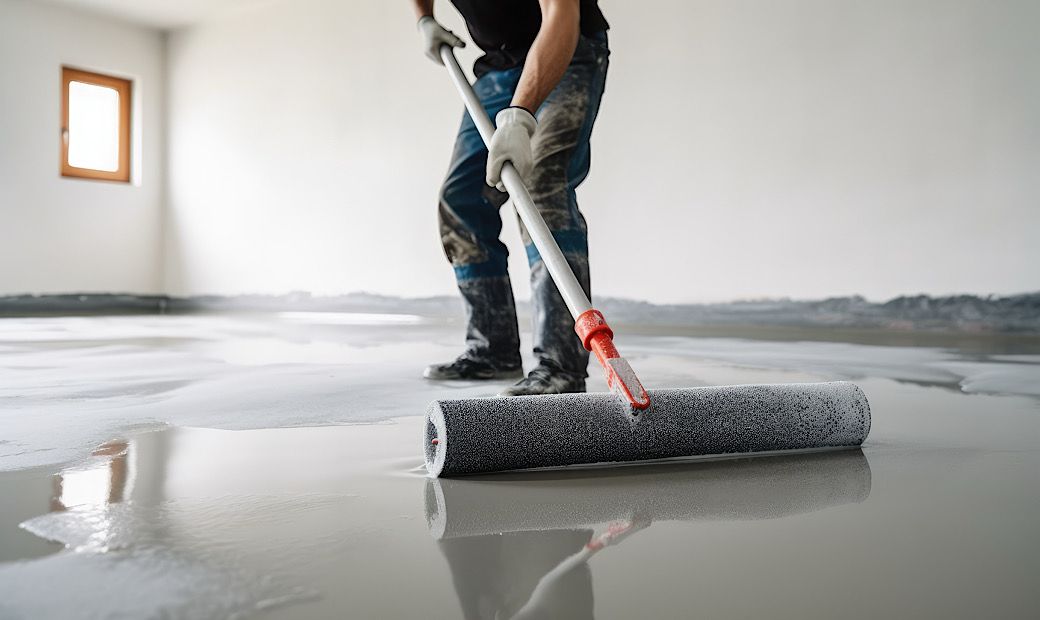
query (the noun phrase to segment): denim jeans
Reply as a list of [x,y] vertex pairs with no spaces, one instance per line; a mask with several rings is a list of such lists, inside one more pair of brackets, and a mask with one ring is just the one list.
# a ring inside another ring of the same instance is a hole
[[[440,192],[439,223],[442,245],[454,271],[467,314],[466,356],[505,367],[520,367],[517,318],[507,266],[508,250],[499,238],[502,226],[499,210],[508,196],[485,184],[487,150],[471,118],[464,113],[448,174]],[[538,127],[531,141],[535,164],[527,183],[532,198],[586,293],[590,294],[586,221],[578,208],[575,189],[584,181],[590,169],[590,137],[604,89],[609,53],[605,32],[595,36],[580,36],[574,56],[560,82],[536,112]],[[534,353],[539,363],[575,378],[586,378],[589,355],[573,331],[573,319],[522,223],[521,228],[531,273]],[[523,68],[484,73],[473,87],[490,117],[509,106]]]

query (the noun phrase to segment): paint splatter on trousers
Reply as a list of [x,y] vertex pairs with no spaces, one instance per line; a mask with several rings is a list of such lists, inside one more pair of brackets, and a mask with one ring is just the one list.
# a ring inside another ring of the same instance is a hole
[[[444,252],[452,265],[467,314],[466,355],[505,367],[520,366],[519,338],[515,306],[507,266],[508,250],[499,238],[502,226],[500,210],[508,195],[484,184],[487,151],[469,115],[464,114],[455,145],[451,164],[440,194],[439,223]],[[605,32],[593,37],[581,36],[575,54],[563,78],[536,113],[538,124],[532,143],[535,166],[527,182],[531,197],[587,294],[591,294],[586,221],[577,206],[576,189],[588,175],[590,164],[590,138],[605,84],[609,53]],[[521,227],[531,273],[534,353],[539,363],[576,378],[585,378],[589,356],[573,331],[573,319],[522,223]],[[485,73],[473,85],[487,113],[492,117],[509,105],[522,72],[519,68]]]

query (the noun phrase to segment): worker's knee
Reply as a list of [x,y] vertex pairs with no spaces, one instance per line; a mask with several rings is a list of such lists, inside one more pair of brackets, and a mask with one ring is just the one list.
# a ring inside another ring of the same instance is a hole
[[[587,274],[589,270],[588,261],[588,243],[586,231],[579,229],[552,230],[553,238],[570,265],[573,272],[581,279],[580,274]],[[525,237],[525,250],[529,266],[534,267],[542,261],[539,251],[530,239]]]

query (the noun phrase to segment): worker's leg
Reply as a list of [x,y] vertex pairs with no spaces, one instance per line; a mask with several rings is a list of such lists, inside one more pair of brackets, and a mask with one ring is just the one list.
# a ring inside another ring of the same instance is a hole
[[[448,173],[440,193],[439,214],[440,235],[445,254],[453,267],[467,316],[466,351],[455,361],[428,367],[425,376],[436,379],[487,379],[519,376],[521,372],[518,329],[514,300],[507,270],[507,247],[499,240],[502,224],[499,210],[507,196],[485,184],[487,150],[471,118],[464,113]],[[509,105],[520,72],[514,71],[493,71],[481,77],[473,86],[491,116]]]
[[[575,190],[588,175],[590,164],[590,138],[605,84],[609,53],[605,34],[600,37],[581,37],[571,64],[561,81],[537,112],[538,126],[532,143],[535,165],[529,183],[532,198],[586,293],[590,293],[587,232],[585,220],[578,208]],[[574,321],[537,250],[524,229],[523,236],[531,269],[534,351],[540,365],[529,377],[503,394],[519,394],[584,390],[589,354],[582,346],[573,329]]]

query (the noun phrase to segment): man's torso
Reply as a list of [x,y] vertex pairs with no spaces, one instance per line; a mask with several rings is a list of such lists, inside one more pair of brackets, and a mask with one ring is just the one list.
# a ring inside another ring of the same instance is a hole
[[[474,69],[478,76],[490,70],[502,70],[522,65],[529,49],[541,26],[541,12],[538,0],[451,0],[465,19],[472,39],[486,54],[477,61]],[[597,0],[581,0],[581,17],[580,28],[583,35],[590,35],[607,30],[609,26],[598,6]]]

